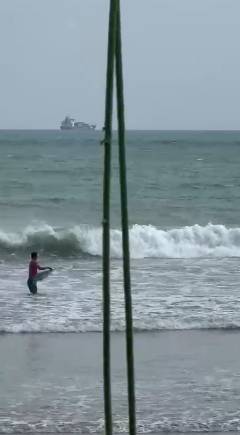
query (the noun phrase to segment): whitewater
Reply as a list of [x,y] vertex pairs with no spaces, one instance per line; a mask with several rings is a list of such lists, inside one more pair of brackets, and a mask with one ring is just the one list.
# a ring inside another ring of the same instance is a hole
[[[240,327],[239,286],[240,231],[239,172],[240,159],[238,133],[217,132],[209,134],[205,132],[128,132],[128,147],[129,228],[134,312],[134,327],[136,331],[235,329]],[[0,332],[15,334],[23,333],[68,332],[80,333],[102,331],[102,203],[102,173],[101,166],[103,150],[99,145],[101,137],[99,132],[81,136],[52,131],[48,132],[0,132],[0,144],[2,155],[0,166],[0,291],[1,307]],[[111,265],[112,331],[124,331],[124,304],[122,286],[122,240],[120,220],[117,150],[114,143],[111,207]],[[39,285],[39,297],[30,297],[26,285],[29,254],[34,250],[39,252],[41,264],[54,267],[54,274]]]
[[[224,225],[217,225],[209,224],[204,227],[196,224],[197,225],[167,230],[163,230],[150,225],[133,225],[129,230],[131,259],[156,258],[177,258],[226,257],[240,257],[240,228],[228,228]],[[7,254],[16,255],[23,252],[26,253],[38,247],[38,250],[48,256],[57,255],[61,257],[86,255],[95,256],[102,256],[102,228],[92,228],[86,225],[77,226],[67,229],[56,229],[47,224],[41,224],[37,226],[29,226],[19,233],[7,233],[0,229],[0,252]],[[112,258],[122,258],[122,234],[120,229],[112,229],[110,233],[110,246]]]
[[[134,327],[136,331],[215,329],[240,329],[239,263],[240,243],[240,229],[209,224],[204,227],[198,225],[176,229],[162,230],[150,225],[146,226],[134,225],[130,230],[130,243],[132,263],[132,284],[134,311]],[[86,225],[70,228],[70,230],[56,229],[47,224],[36,227],[28,227],[20,233],[0,233],[0,251],[2,255],[0,266],[2,314],[0,324],[0,332],[7,333],[82,332],[100,332],[102,328],[101,291],[102,279],[102,228],[91,228]],[[125,327],[122,273],[121,230],[111,230],[112,331],[123,331]],[[39,294],[37,298],[29,295],[26,286],[28,253],[38,247],[41,260],[54,267],[54,272],[49,279],[39,284]],[[27,263],[22,264],[23,257]]]

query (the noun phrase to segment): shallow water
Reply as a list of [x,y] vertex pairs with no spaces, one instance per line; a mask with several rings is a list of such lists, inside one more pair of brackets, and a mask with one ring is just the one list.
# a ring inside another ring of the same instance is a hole
[[[139,433],[179,432],[218,432],[240,431],[240,413],[239,408],[240,390],[239,347],[239,333],[212,331],[172,331],[163,333],[140,333],[135,335],[137,418]],[[101,354],[102,334],[87,333],[85,334],[43,334],[5,335],[0,337],[1,352],[0,367],[1,396],[0,401],[0,423],[1,431],[26,433],[31,432],[55,432],[103,433],[103,404]],[[127,418],[125,373],[125,348],[122,334],[114,333],[112,337],[113,357],[112,361],[113,407],[114,433],[127,433]]]
[[[178,329],[236,329],[240,328],[239,260],[235,258],[209,259],[177,259],[147,260],[132,261],[132,283],[134,311],[134,324],[135,330],[149,331]],[[55,260],[56,271],[46,280],[38,283],[38,296],[29,295],[25,284],[26,272],[21,265],[1,263],[0,268],[0,273],[2,285],[0,289],[1,309],[0,331],[16,333],[21,332],[72,332],[101,331],[102,327],[101,305],[102,301],[101,288],[102,276],[100,260],[81,260],[73,259],[71,264],[63,265],[61,261]],[[122,266],[120,260],[113,260],[112,265],[112,330],[120,331],[124,329],[124,314],[122,282]]]

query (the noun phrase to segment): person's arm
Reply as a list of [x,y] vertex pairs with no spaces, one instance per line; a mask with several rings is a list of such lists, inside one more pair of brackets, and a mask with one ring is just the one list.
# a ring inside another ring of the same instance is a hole
[[52,268],[50,267],[42,267],[38,264],[37,266],[38,270],[43,270],[41,271],[46,270],[52,270]]

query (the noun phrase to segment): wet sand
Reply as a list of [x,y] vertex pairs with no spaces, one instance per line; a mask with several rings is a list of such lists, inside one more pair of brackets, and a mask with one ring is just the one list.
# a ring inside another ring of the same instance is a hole
[[[218,433],[231,431],[232,434],[239,430],[240,370],[239,332],[227,331],[170,331],[151,333],[136,333],[135,338],[136,383],[138,431],[156,433],[194,432],[203,431]],[[64,433],[75,432],[86,433],[103,431],[102,366],[101,356],[102,338],[101,333],[65,334],[1,334],[0,339],[0,383],[1,387],[0,408],[0,432],[9,432],[13,433],[60,432]],[[113,405],[115,432],[127,432],[127,419],[125,369],[125,347],[123,333],[112,333],[112,363]]]

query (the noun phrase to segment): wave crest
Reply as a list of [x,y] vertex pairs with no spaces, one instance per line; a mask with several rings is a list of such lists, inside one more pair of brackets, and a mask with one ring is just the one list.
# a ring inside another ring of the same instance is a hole
[[[217,225],[209,224],[205,226],[196,225],[175,229],[167,230],[163,230],[150,225],[133,225],[130,229],[130,239],[131,255],[133,259],[150,258],[186,258],[207,257],[211,256],[216,257],[236,257],[240,256],[240,228],[228,228],[223,225]],[[68,229],[56,229],[49,225],[45,224],[37,226],[29,226],[19,233],[10,233],[0,230],[0,252],[16,253],[20,251],[38,250],[51,255],[55,254],[64,257],[72,255],[84,255],[101,256],[102,252],[102,228],[92,228],[85,225],[76,226]],[[121,231],[117,229],[111,229],[111,254],[113,258],[121,258],[122,254],[122,242]]]

